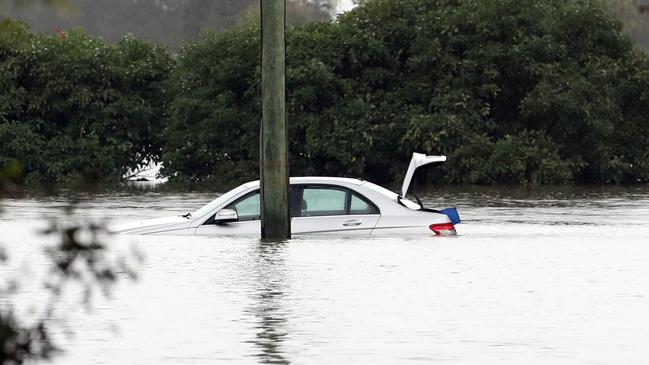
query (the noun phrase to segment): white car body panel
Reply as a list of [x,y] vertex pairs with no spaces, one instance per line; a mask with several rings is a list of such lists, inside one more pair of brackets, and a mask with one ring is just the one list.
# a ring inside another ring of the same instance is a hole
[[386,215],[382,215],[376,227],[371,234],[373,236],[406,235],[433,235],[433,232],[429,228],[430,224],[447,223],[444,217],[438,221],[431,219],[431,213],[423,212],[427,214],[420,216],[409,215],[407,220],[402,217],[404,216]]
[[[447,215],[435,212],[421,210],[419,205],[403,198],[416,169],[427,164],[446,161],[446,156],[427,156],[420,154],[414,154],[402,188],[402,196],[372,183],[356,179],[332,177],[294,177],[290,179],[291,186],[304,189],[305,195],[297,195],[303,198],[300,216],[291,217],[291,233],[295,236],[306,234],[333,235],[370,235],[374,236],[397,235],[417,235],[432,236],[436,234],[428,227],[433,224],[447,224],[451,222]],[[220,196],[190,215],[156,219],[114,227],[111,231],[117,233],[140,234],[169,234],[219,236],[231,236],[250,235],[261,236],[261,221],[253,215],[235,222],[223,223],[214,223],[214,215],[222,209],[232,209],[229,205],[248,199],[248,195],[259,190],[259,180],[244,184]],[[349,190],[362,201],[366,200],[378,209],[378,214],[373,213],[374,209],[367,210],[361,209],[364,213],[353,214],[349,198],[346,204],[346,214],[330,215],[302,216],[307,213],[305,199],[308,189],[320,189],[326,186],[335,190]]]
[[261,220],[256,220],[254,221],[249,221],[235,222],[224,224],[207,224],[201,225],[195,228],[194,233],[196,235],[219,236],[229,236],[252,235],[261,235]]
[[291,220],[292,235],[313,234],[327,235],[330,234],[353,235],[370,235],[380,217],[379,213],[369,215],[345,215],[321,217],[293,217]]
[[130,223],[126,223],[111,227],[111,231],[130,234],[130,233],[139,234],[163,234],[167,232],[174,234],[194,235],[194,228],[190,226],[192,222],[179,216],[173,216],[171,217],[156,218]]
[[[315,217],[295,217],[291,218],[291,232],[293,236],[307,234],[333,234],[356,235],[370,235],[379,219],[379,214],[373,215],[353,215],[337,216]],[[244,235],[260,235],[261,229],[260,219],[253,221],[235,222],[224,224],[207,224],[198,226],[193,233],[199,235],[217,236]]]

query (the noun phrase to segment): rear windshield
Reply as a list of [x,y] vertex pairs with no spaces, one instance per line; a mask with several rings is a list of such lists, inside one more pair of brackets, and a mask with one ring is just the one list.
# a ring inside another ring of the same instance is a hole
[[373,190],[391,199],[392,199],[396,200],[398,196],[399,195],[387,189],[373,183],[369,182],[364,182],[364,185]]
[[[364,182],[364,185],[373,190],[383,195],[396,202],[399,195],[396,193],[385,188],[370,182]],[[421,206],[405,198],[401,198],[400,201],[407,207],[414,210],[419,210]]]

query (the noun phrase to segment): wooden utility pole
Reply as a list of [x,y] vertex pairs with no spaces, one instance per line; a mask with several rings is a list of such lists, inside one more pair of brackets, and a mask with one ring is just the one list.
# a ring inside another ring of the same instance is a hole
[[289,178],[288,171],[288,138],[285,103],[285,36],[286,0],[261,0],[262,71],[262,107],[260,173],[261,189],[261,233],[262,239],[279,240],[290,238],[290,221],[288,201]]

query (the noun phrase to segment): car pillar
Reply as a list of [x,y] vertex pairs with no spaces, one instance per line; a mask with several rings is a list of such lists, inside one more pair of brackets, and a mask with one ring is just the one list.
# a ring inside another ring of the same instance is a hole
[[286,0],[261,0],[261,6],[262,100],[262,116],[260,138],[260,155],[261,231],[261,239],[274,240],[290,239],[290,221],[288,199],[289,180],[288,169],[288,136],[285,103],[286,92],[285,85],[285,40]]

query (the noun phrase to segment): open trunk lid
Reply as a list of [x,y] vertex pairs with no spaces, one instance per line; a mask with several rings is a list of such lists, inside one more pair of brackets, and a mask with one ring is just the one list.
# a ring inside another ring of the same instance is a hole
[[413,153],[408,169],[405,176],[401,190],[401,197],[405,198],[407,192],[410,186],[413,177],[416,170],[420,167],[425,165],[434,164],[440,164],[446,162],[447,159],[446,156],[439,156],[427,155],[419,153]]
[[[445,163],[447,159],[446,156],[436,156],[432,155],[428,156],[420,153],[413,153],[407,172],[405,176],[398,200],[404,198],[410,186],[412,179],[417,168],[425,165]],[[456,208],[448,208],[440,210],[425,208],[420,200],[416,197],[421,210],[447,215],[450,221],[449,226],[445,223],[440,226],[441,228],[431,224],[430,229],[434,231],[436,235],[451,233],[456,234],[455,230],[453,226],[462,222]]]

